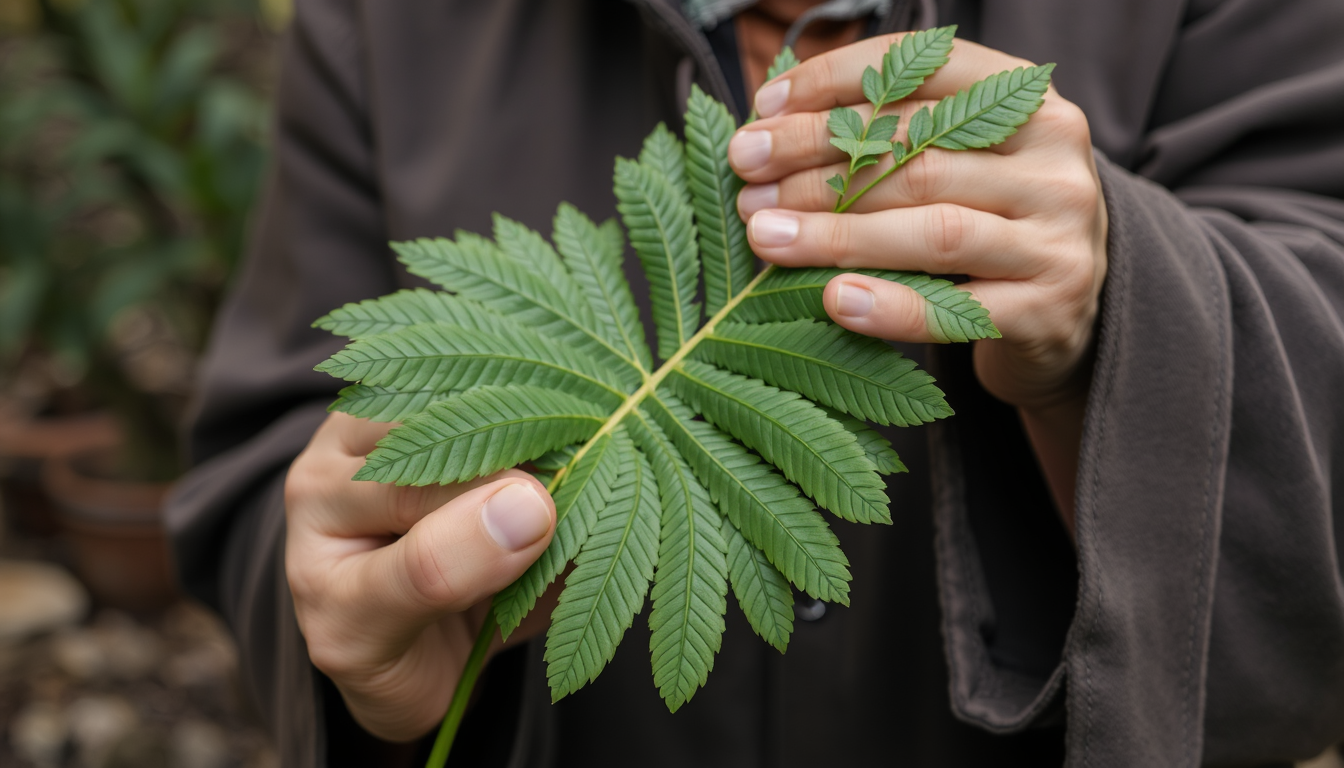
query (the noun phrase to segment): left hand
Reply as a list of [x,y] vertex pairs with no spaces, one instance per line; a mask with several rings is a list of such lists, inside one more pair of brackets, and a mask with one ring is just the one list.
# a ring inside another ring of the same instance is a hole
[[[990,394],[1031,414],[1085,398],[1099,295],[1106,271],[1107,217],[1087,122],[1081,110],[1050,88],[1039,111],[1004,143],[984,151],[927,150],[869,192],[845,214],[831,214],[836,196],[824,180],[846,169],[846,156],[829,144],[828,109],[849,105],[866,118],[871,111],[860,92],[863,68],[876,65],[896,35],[866,40],[817,56],[766,84],[755,97],[761,120],[741,128],[729,144],[729,163],[748,184],[738,201],[752,247],[761,258],[780,265],[909,270],[970,276],[963,287],[987,307],[1004,338],[975,344],[976,375]],[[934,342],[925,325],[923,299],[911,289],[884,280],[849,274],[832,279],[823,299],[833,321],[851,330],[887,340]],[[928,79],[908,100],[886,108],[903,114],[898,139],[914,111],[990,75],[1030,63],[973,43],[957,40],[948,64]],[[855,189],[892,163],[887,161],[860,173]]]

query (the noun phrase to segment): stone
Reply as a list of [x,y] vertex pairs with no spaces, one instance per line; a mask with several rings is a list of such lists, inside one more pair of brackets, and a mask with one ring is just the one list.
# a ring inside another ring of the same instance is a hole
[[60,765],[68,735],[68,729],[66,719],[58,706],[51,702],[39,701],[30,704],[18,712],[9,726],[9,740],[14,754],[40,768],[46,768]]
[[237,660],[236,653],[231,645],[217,642],[210,642],[203,645],[186,650],[171,657],[165,662],[161,675],[165,683],[176,688],[192,688],[224,685],[231,679],[237,669]]
[[57,566],[45,563],[10,560],[0,560],[0,643],[14,643],[35,635],[49,632],[75,624],[86,614],[89,604],[88,594],[76,579],[65,570]]
[[227,737],[221,726],[201,720],[184,720],[173,728],[169,743],[170,764],[178,768],[222,768],[230,761],[230,751]]
[[60,669],[76,681],[85,682],[108,678],[119,681],[131,682],[145,678],[158,666],[163,654],[162,643],[154,632],[142,626],[129,616],[120,612],[111,610],[102,612],[91,627],[67,630],[56,637],[52,647],[53,660]]
[[77,747],[81,764],[86,768],[101,768],[106,765],[108,757],[114,747],[137,729],[140,719],[136,708],[123,697],[114,695],[87,695],[73,702],[65,713],[71,736]]
[[62,632],[53,639],[51,647],[52,658],[58,669],[76,682],[82,683],[96,680],[104,676],[106,668],[106,661],[102,646],[93,632],[85,629],[75,629]]
[[124,612],[108,610],[99,615],[95,628],[105,655],[107,672],[115,679],[122,681],[135,681],[145,677],[156,668],[163,655],[162,643],[154,632],[141,625]]

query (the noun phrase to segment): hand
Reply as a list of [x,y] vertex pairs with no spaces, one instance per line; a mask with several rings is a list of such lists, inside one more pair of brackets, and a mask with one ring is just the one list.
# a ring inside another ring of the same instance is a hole
[[[407,741],[429,732],[444,714],[493,595],[521,575],[549,544],[555,525],[555,506],[543,487],[528,474],[515,469],[468,483],[448,486],[404,487],[349,480],[389,427],[334,412],[291,466],[285,485],[287,517],[286,570],[299,623],[313,664],[335,682],[353,716],[369,732],[388,741]],[[542,631],[549,613],[541,606],[510,638],[510,644]]]
[[[810,59],[760,89],[755,106],[764,119],[741,128],[729,145],[729,161],[748,185],[738,199],[752,247],[761,258],[780,265],[914,270],[971,277],[962,287],[987,306],[1004,339],[978,342],[974,354],[977,375],[988,392],[1028,413],[1046,414],[1084,398],[1090,375],[1089,353],[1106,266],[1107,218],[1086,120],[1081,111],[1051,88],[1038,112],[1010,140],[987,151],[927,150],[859,200],[848,214],[830,214],[837,198],[824,180],[845,168],[845,155],[829,144],[828,109],[848,105],[867,117],[871,112],[859,88],[864,67],[876,64],[896,35],[863,41]],[[922,298],[908,288],[878,279],[846,274],[832,280],[823,295],[827,311],[838,324],[869,336],[902,341],[936,341],[927,330]],[[912,112],[994,73],[1030,64],[973,43],[958,40],[949,61],[905,102],[894,106],[902,115],[900,138]],[[890,161],[862,172],[854,188],[891,165]]]

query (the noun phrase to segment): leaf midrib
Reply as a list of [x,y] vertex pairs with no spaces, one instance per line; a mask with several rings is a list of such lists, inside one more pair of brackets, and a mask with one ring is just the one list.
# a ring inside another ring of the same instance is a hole
[[[413,456],[417,456],[458,441],[463,438],[520,424],[535,424],[540,421],[567,419],[601,421],[601,417],[586,413],[549,413],[542,415],[491,422],[465,431],[456,433],[448,440],[436,440],[426,446],[418,447],[414,451],[405,452],[394,458],[388,459],[385,463],[374,466],[375,470]],[[572,462],[568,466],[574,466]]]
[[[362,365],[375,365],[381,362],[389,366],[399,361],[449,360],[453,358],[482,359],[486,360],[491,359],[506,361],[524,362],[552,369],[579,378],[611,393],[618,399],[624,400],[628,394],[606,383],[574,369],[558,364],[513,354],[478,352],[467,353],[406,355],[401,357],[385,357],[347,364],[353,368]],[[369,377],[365,376],[360,378],[360,382],[370,386],[389,386],[384,384],[368,384],[363,380]],[[412,391],[417,392],[430,390],[421,389]]]
[[[667,263],[669,282],[674,299],[673,303],[676,316],[676,332],[679,345],[679,349],[686,344],[680,282],[677,277],[671,243],[663,223],[663,217],[656,206],[649,204],[649,208],[651,217],[655,223],[661,241],[663,245],[664,257]],[[669,180],[668,186],[671,193],[675,195],[676,191]],[[644,193],[646,198],[652,197],[646,189]]]
[[[685,656],[684,651],[689,641],[691,606],[691,599],[694,593],[693,585],[695,572],[696,548],[696,529],[694,509],[694,496],[691,492],[691,485],[685,481],[686,471],[675,460],[671,461],[673,470],[681,485],[686,503],[686,509],[688,529],[687,542],[687,574],[683,596],[682,620],[679,627],[676,657],[682,660]],[[642,413],[637,410],[631,413],[640,420],[654,440],[658,441],[664,454],[671,456],[675,448],[664,444],[650,428]],[[682,676],[680,662],[676,674],[679,680]]]
[[[711,340],[726,344],[731,344],[778,353],[782,356],[792,357],[834,370],[847,377],[869,383],[878,388],[915,400],[912,396],[892,385],[885,384],[869,376],[860,374],[820,358],[805,355],[799,352],[779,347],[770,346],[756,342],[751,342],[715,335],[711,335]],[[925,402],[920,399],[915,402]]]

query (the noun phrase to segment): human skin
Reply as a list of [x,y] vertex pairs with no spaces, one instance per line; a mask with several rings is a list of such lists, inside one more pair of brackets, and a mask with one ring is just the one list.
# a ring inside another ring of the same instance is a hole
[[[432,729],[442,717],[489,606],[491,596],[521,575],[549,544],[555,525],[555,507],[545,489],[527,473],[513,469],[467,483],[442,486],[406,487],[350,480],[378,441],[392,427],[333,412],[292,465],[286,479],[286,571],[299,623],[313,664],[335,683],[352,715],[367,731],[388,741],[411,741]],[[554,588],[510,639],[512,645],[543,630],[554,599]]]
[[[754,102],[762,119],[741,128],[729,144],[729,162],[747,183],[737,202],[754,252],[766,261],[788,267],[882,268],[969,276],[962,286],[987,308],[1004,338],[975,342],[975,374],[988,393],[1017,408],[1067,527],[1073,531],[1073,495],[1100,294],[1106,271],[1107,217],[1086,117],[1051,87],[1037,113],[1004,143],[985,151],[926,150],[840,215],[832,212],[837,197],[824,180],[846,169],[847,156],[829,144],[828,111],[835,106],[850,106],[867,118],[871,111],[860,90],[863,69],[877,63],[897,35],[869,39],[817,56],[761,87]],[[880,279],[851,274],[835,277],[824,291],[824,305],[835,323],[860,333],[897,342],[938,342],[927,329],[923,299],[911,289]],[[902,115],[902,127],[913,112],[990,75],[1032,63],[959,39],[948,62],[906,101],[885,110]],[[863,173],[855,189],[892,164],[889,160]]]

